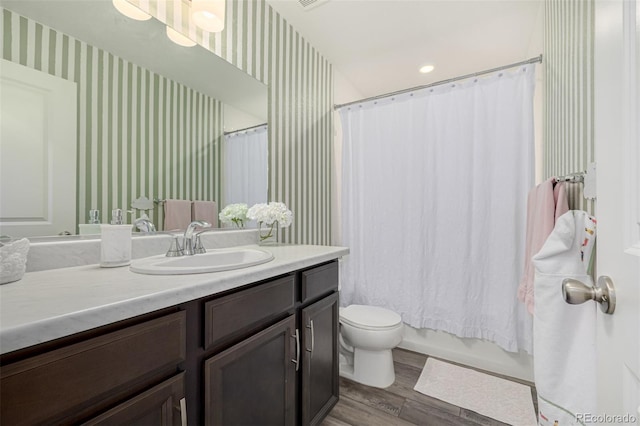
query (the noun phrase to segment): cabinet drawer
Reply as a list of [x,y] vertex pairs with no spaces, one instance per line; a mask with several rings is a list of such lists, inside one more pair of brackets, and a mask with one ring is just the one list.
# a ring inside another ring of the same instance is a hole
[[209,348],[234,338],[243,336],[271,318],[275,318],[294,307],[294,276],[288,276],[273,281],[258,285],[249,289],[213,300],[205,303],[205,331],[204,341],[205,350]]
[[185,312],[181,311],[29,358],[2,367],[0,371],[0,392],[2,399],[0,422],[4,424],[46,424],[76,422],[93,412],[103,409],[128,396],[139,392],[159,379],[177,371],[177,364],[185,359]]
[[302,277],[301,282],[301,302],[305,303],[325,294],[327,294],[338,289],[338,265],[336,261],[328,264],[304,271],[301,273]]
[[184,372],[175,376],[111,409],[97,417],[83,424],[85,426],[131,425],[181,426],[183,417],[181,401],[184,397]]

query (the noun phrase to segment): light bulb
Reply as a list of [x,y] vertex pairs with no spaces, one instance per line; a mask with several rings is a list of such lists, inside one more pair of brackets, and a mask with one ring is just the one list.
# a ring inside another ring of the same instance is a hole
[[122,14],[130,18],[135,20],[144,21],[149,20],[152,16],[143,11],[132,4],[125,0],[112,0],[113,6]]
[[192,0],[191,16],[195,25],[204,30],[210,32],[219,32],[224,29],[225,21],[225,0]]
[[166,26],[166,33],[168,38],[173,42],[181,46],[188,47],[196,46],[196,42],[168,26]]

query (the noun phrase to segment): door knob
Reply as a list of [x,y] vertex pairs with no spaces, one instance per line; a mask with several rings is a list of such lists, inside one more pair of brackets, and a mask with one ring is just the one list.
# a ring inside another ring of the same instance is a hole
[[580,304],[590,300],[598,302],[602,311],[607,314],[613,314],[615,310],[615,306],[616,302],[614,286],[611,278],[607,276],[600,276],[595,286],[590,287],[579,281],[571,278],[564,279],[562,283],[562,292],[564,300],[570,304]]

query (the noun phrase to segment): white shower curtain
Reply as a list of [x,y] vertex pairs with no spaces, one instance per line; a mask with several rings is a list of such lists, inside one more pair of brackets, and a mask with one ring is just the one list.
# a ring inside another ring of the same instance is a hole
[[239,131],[225,135],[224,156],[224,204],[239,203],[245,203],[250,206],[254,204],[267,202],[268,178],[268,137],[267,126],[263,125],[252,129]]
[[386,307],[400,313],[404,321],[414,327],[441,330],[460,336],[490,340],[509,351],[525,350],[531,354],[531,320],[515,297],[523,266],[527,191],[534,185],[533,94],[535,67],[531,65],[472,80],[438,86],[340,109],[343,132],[342,201],[342,244],[351,248],[351,253],[343,262],[341,274],[341,304],[367,304]]

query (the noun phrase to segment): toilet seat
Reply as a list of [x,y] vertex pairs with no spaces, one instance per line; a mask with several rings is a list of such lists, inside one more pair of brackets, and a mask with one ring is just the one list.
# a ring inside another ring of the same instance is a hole
[[387,309],[379,307],[362,305],[351,305],[340,310],[340,321],[353,327],[366,330],[389,330],[398,327],[402,322],[400,315]]

